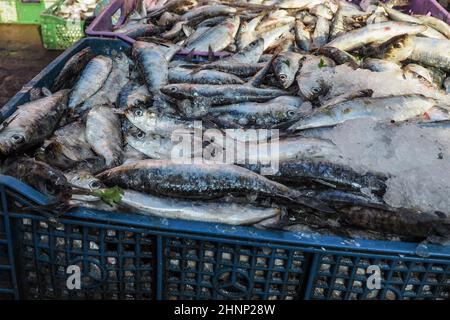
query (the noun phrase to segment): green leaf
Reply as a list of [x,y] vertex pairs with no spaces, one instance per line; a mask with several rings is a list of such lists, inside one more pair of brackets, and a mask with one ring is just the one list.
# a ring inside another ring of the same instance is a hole
[[321,58],[319,63],[318,66],[320,68],[327,67],[327,65],[323,59],[324,58]]
[[105,189],[97,190],[92,190],[92,195],[99,197],[106,203],[111,206],[112,206],[116,203],[120,203],[122,199],[124,193],[122,189],[120,187],[116,186],[114,187]]

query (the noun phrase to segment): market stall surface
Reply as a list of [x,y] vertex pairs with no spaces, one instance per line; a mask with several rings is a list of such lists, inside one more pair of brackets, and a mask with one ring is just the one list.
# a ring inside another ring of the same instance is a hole
[[10,24],[0,25],[0,107],[2,106],[30,80],[55,58],[62,52],[60,51],[48,51],[42,45],[38,25],[14,25]]

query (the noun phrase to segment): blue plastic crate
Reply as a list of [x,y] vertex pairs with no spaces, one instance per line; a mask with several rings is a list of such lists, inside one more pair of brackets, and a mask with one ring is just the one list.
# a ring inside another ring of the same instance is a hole
[[[417,243],[358,240],[312,234],[260,230],[250,227],[238,227],[207,223],[156,218],[128,213],[111,213],[85,209],[79,209],[67,214],[55,224],[51,224],[44,217],[23,208],[33,204],[47,204],[47,199],[37,191],[15,179],[7,176],[0,176],[0,298],[45,299],[376,299],[450,299],[450,247],[430,245],[418,255]],[[128,45],[119,40],[85,38],[71,47],[40,73],[0,111],[2,118],[9,116],[17,106],[28,101],[31,87],[51,86],[52,80],[70,56],[89,45],[95,52],[105,54],[129,49]],[[67,271],[69,265],[79,265],[82,275],[82,289],[70,290],[66,287]],[[381,274],[381,289],[367,289],[368,276],[367,268],[372,265],[380,266]]]

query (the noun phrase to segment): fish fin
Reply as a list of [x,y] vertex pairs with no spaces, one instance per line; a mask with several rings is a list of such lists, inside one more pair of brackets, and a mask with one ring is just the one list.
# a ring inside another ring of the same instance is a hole
[[192,61],[194,57],[195,48],[194,48],[187,54],[186,59],[186,61],[191,62],[192,62]]
[[213,61],[215,56],[214,53],[214,52],[211,47],[212,46],[208,46],[208,61]]
[[192,70],[189,74],[190,75],[196,74],[197,73],[205,69],[202,68],[204,67],[199,66],[201,67],[197,67],[193,69]]

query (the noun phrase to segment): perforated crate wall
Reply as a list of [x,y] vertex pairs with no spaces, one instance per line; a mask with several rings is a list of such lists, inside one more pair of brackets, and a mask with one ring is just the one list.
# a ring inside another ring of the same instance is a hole
[[[418,257],[408,244],[377,241],[344,241],[346,239],[263,231],[247,227],[235,227],[197,222],[163,219],[124,213],[111,213],[80,209],[53,223],[27,209],[32,203],[45,204],[46,200],[42,195],[12,178],[0,176],[1,220],[0,262],[2,260],[0,290],[4,297],[30,299],[268,299],[375,299],[450,299],[450,256],[448,248],[429,246],[428,257]],[[76,265],[81,269],[81,290],[67,288],[68,267]],[[369,289],[367,268],[371,265],[379,266],[381,273],[380,288]]]
[[62,1],[58,1],[41,14],[41,32],[43,44],[46,49],[62,50],[67,48],[71,45],[85,36],[84,29],[85,25],[85,21],[64,19],[54,15],[55,10]]

